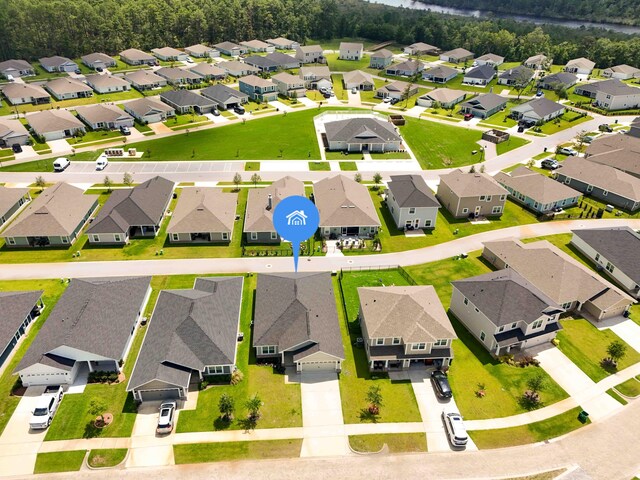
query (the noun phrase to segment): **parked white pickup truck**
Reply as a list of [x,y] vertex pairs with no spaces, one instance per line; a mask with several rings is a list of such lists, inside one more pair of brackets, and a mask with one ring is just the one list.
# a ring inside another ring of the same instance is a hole
[[46,388],[44,393],[39,397],[29,423],[31,429],[46,429],[50,424],[63,398],[63,390],[62,386],[50,386]]

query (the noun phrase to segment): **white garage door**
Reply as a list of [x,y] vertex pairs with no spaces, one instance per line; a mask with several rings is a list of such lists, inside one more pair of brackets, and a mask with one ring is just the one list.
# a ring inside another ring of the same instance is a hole
[[336,361],[328,361],[326,362],[306,362],[300,363],[301,371],[335,371],[336,367]]
[[139,391],[142,397],[142,401],[156,401],[168,399],[178,399],[180,396],[179,389],[173,388],[174,389],[151,390],[143,391]]

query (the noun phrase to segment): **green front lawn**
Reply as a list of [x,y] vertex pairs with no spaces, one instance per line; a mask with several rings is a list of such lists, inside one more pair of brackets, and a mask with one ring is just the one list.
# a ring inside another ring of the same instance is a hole
[[184,114],[180,115],[176,115],[162,123],[171,128],[190,125],[193,124],[205,122],[209,122],[209,120],[206,116],[194,114]]
[[[513,446],[539,442],[564,435],[585,425],[576,418],[582,409],[581,407],[577,407],[564,413],[546,420],[522,426],[502,429],[482,430],[468,432],[476,445],[481,449],[503,448]],[[591,423],[588,419],[586,424]]]
[[349,435],[349,443],[352,449],[357,452],[370,453],[378,453],[386,444],[390,453],[423,452],[427,452],[427,445],[425,433],[405,433],[403,434],[381,434]]
[[628,401],[625,399],[617,392],[612,388],[606,391],[607,394],[623,405],[627,405]]
[[175,464],[207,463],[221,461],[254,460],[281,458],[290,458],[299,457],[303,439],[292,439],[290,440],[247,441],[216,443],[184,444],[174,445]]
[[366,54],[363,55],[361,59],[357,61],[353,60],[344,60],[338,59],[339,53],[332,53],[330,54],[326,54],[327,64],[332,72],[343,72],[357,70],[361,70],[368,67],[370,62],[370,57]]
[[104,468],[113,467],[123,462],[129,449],[123,448],[119,448],[117,449],[94,449],[89,452],[88,463],[92,468]]
[[[345,272],[342,281],[345,302],[349,321],[345,320],[338,278],[333,281],[345,354],[340,377],[340,389],[344,423],[377,422],[420,422],[421,418],[411,383],[407,381],[391,381],[386,373],[369,373],[368,362],[364,348],[356,345],[356,340],[361,334],[356,318],[359,306],[357,286],[408,285],[407,281],[395,270],[384,270],[380,271]],[[379,416],[373,420],[366,410],[367,405],[366,394],[372,385],[380,386],[383,401]]]
[[615,389],[622,394],[628,397],[634,398],[640,396],[640,381],[635,378],[632,378],[616,386]]
[[562,116],[550,121],[539,127],[541,132],[545,134],[551,135],[560,131],[573,127],[582,123],[593,119],[593,117],[574,112],[565,112]]
[[245,171],[259,171],[260,169],[260,162],[245,162]]
[[69,138],[67,141],[71,146],[85,143],[94,142],[108,140],[115,140],[124,138],[119,130],[115,130],[98,130],[94,131],[89,131],[82,136]]
[[498,156],[506,153],[517,148],[519,148],[531,142],[530,141],[520,137],[511,136],[507,141],[500,143],[496,145],[496,149]]
[[331,169],[330,164],[327,162],[308,162],[310,172],[311,171],[330,171]]
[[86,452],[85,450],[75,450],[71,451],[42,453],[37,454],[35,466],[33,474],[45,474],[61,472],[66,472],[79,471],[82,465]]
[[339,162],[339,163],[341,171],[356,171],[358,170],[356,162],[344,161]]

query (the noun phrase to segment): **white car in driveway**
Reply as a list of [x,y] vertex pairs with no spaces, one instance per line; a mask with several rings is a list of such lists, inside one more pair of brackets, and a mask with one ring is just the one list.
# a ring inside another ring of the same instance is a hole
[[442,416],[445,427],[450,443],[455,447],[465,447],[468,441],[468,435],[465,429],[462,416],[456,411],[452,409],[448,410],[444,409],[442,413]]
[[159,434],[166,434],[170,433],[173,429],[174,425],[174,420],[176,408],[176,402],[168,402],[162,403],[160,407],[158,423],[156,431]]
[[31,429],[35,430],[48,428],[63,398],[63,390],[62,386],[49,386],[38,399],[29,422],[29,425]]

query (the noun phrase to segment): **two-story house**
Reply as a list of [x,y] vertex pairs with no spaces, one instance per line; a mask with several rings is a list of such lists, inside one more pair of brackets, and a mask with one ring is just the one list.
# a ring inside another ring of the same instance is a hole
[[474,172],[466,173],[458,169],[441,176],[436,196],[442,205],[456,218],[463,218],[485,216],[501,216],[504,210],[508,192],[492,177],[486,173]]
[[247,94],[249,98],[255,101],[266,102],[277,100],[278,94],[278,86],[272,81],[253,75],[249,75],[239,79],[239,88],[240,92]]
[[396,225],[400,229],[419,229],[424,228],[431,229],[435,228],[438,210],[441,206],[421,175],[397,175],[390,177],[386,194],[386,203]]
[[295,58],[299,60],[304,64],[311,63],[322,62],[324,61],[323,50],[320,45],[307,45],[305,46],[297,46],[296,51]]
[[346,60],[352,60],[356,61],[361,59],[363,55],[364,47],[362,43],[341,42],[339,48],[339,59]]
[[305,96],[306,90],[304,80],[299,77],[286,72],[281,72],[271,77],[272,82],[276,85],[279,93],[283,96],[289,98],[296,98]]

